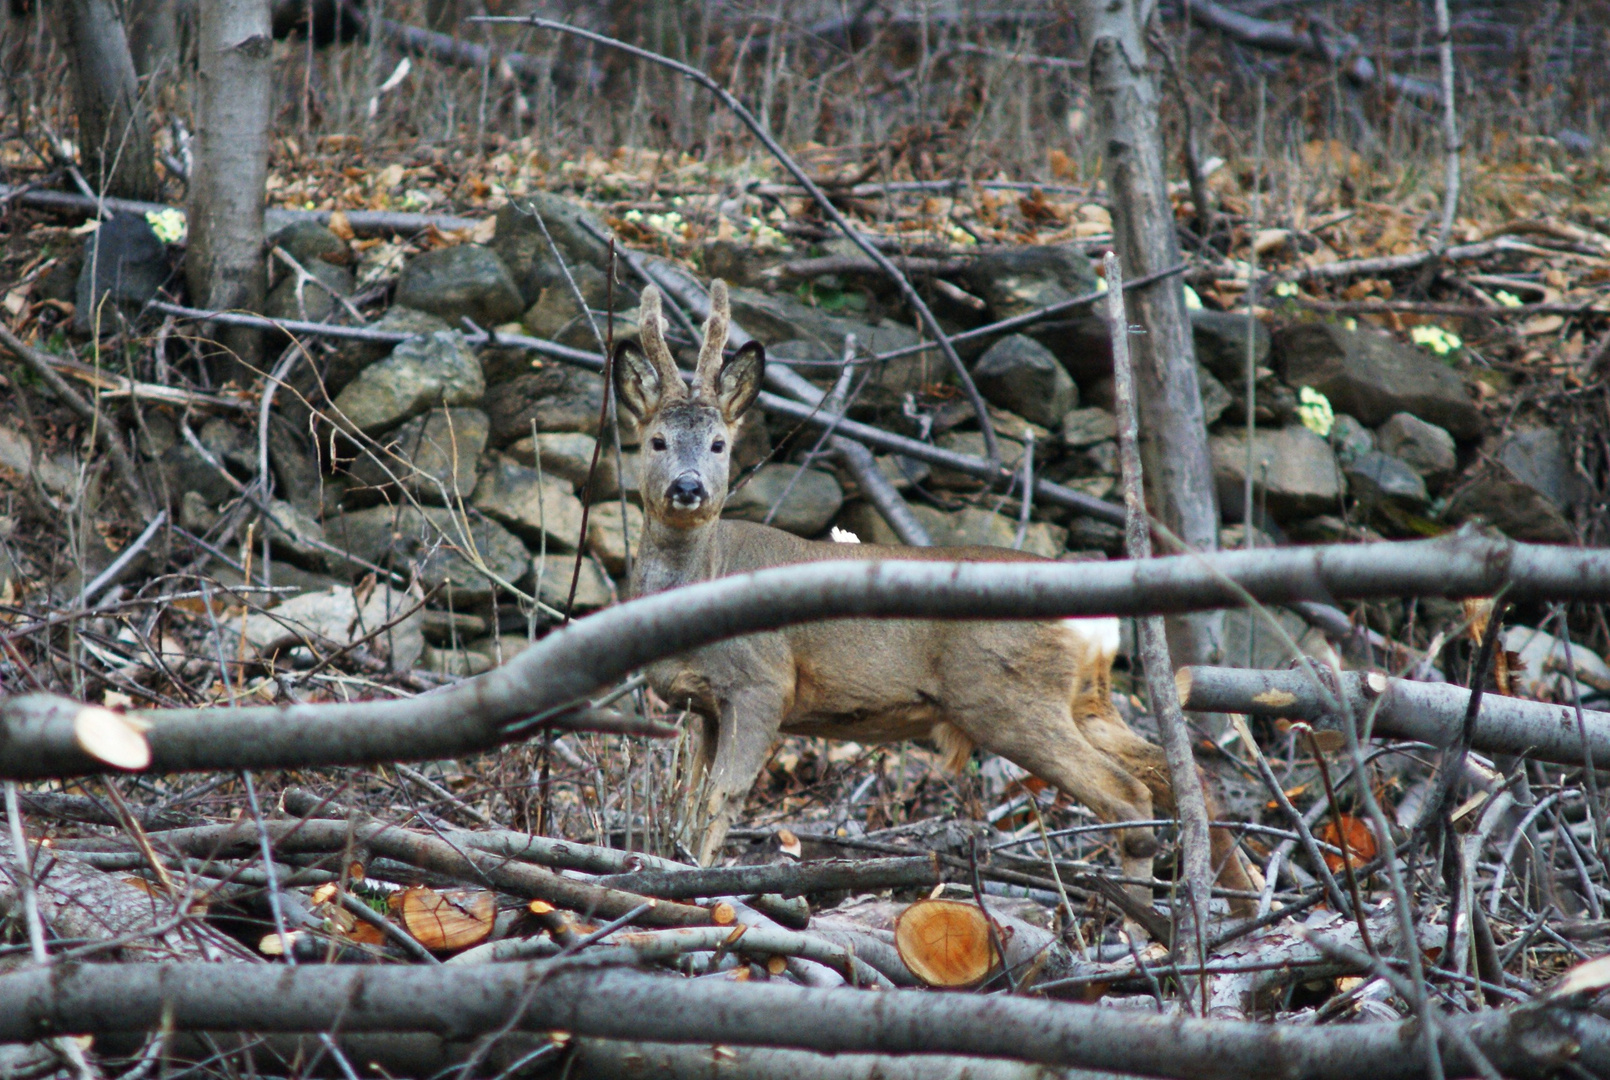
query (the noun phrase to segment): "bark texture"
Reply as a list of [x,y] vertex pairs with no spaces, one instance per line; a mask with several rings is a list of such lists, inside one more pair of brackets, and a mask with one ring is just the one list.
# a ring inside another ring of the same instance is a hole
[[[1178,264],[1182,258],[1167,190],[1159,118],[1159,93],[1147,56],[1144,25],[1155,5],[1137,0],[1086,0],[1081,6],[1083,39],[1090,47],[1089,66],[1098,132],[1104,144],[1105,176],[1113,212],[1114,241],[1127,277],[1141,277]],[[1190,325],[1181,283],[1171,276],[1134,290],[1127,299],[1129,322],[1145,331],[1129,335],[1135,376],[1143,464],[1152,515],[1195,551],[1217,550],[1218,515]],[[1167,625],[1170,652],[1176,665],[1213,662],[1221,652],[1222,616],[1214,612],[1169,618]]]
[[[0,1040],[27,1040],[49,1032],[96,1034],[148,1030],[169,1022],[175,1031],[341,1032],[432,1032],[457,1038],[510,1029],[621,1039],[773,1046],[831,1053],[962,1054],[1190,1080],[1359,1080],[1411,1080],[1422,1075],[1422,1060],[1404,1050],[1417,1033],[1417,1020],[1314,1026],[1195,1019],[1071,1005],[1020,997],[852,991],[658,977],[581,957],[529,963],[424,966],[200,964],[83,964],[0,975]],[[1562,1003],[1538,1003],[1538,1007],[1447,1015],[1441,1022],[1442,1053],[1452,1075],[1468,1075],[1476,1070],[1451,1032],[1463,1033],[1503,1075],[1546,1075],[1572,1059],[1590,1076],[1610,1070],[1610,1022]]]
[[[194,171],[190,184],[189,235],[187,272],[191,293],[203,307],[214,310],[258,310],[266,283],[262,252],[269,127],[272,105],[272,44],[269,0],[213,0],[201,6],[198,31],[199,92]],[[234,328],[224,331],[223,344],[242,361],[252,365],[258,359],[260,334],[254,330]]]
[[158,194],[150,120],[140,95],[125,29],[112,0],[59,0],[55,8],[54,27],[63,47],[72,59],[72,83],[79,128],[78,135],[85,176],[98,193],[137,200],[155,199]]

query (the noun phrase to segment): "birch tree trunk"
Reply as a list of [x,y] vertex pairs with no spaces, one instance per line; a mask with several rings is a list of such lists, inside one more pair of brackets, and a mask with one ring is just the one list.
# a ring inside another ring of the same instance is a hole
[[63,48],[72,59],[72,82],[80,148],[86,180],[101,194],[143,201],[155,201],[158,194],[150,120],[139,90],[125,29],[112,0],[62,0],[52,5],[54,30]]
[[[1112,211],[1115,245],[1128,278],[1136,278],[1177,265],[1182,257],[1166,187],[1157,87],[1145,47],[1145,27],[1156,7],[1152,0],[1084,0],[1081,6],[1081,32],[1086,43],[1098,133],[1103,142],[1106,182]],[[1151,514],[1195,551],[1217,550],[1218,514],[1191,332],[1181,281],[1176,274],[1133,291],[1126,297],[1130,321],[1145,330],[1129,337],[1135,372],[1142,459]],[[1223,615],[1214,612],[1174,616],[1167,622],[1170,653],[1175,664],[1201,663],[1196,658],[1220,655]]]
[[[269,128],[272,106],[272,56],[270,0],[203,0],[200,6],[198,34],[199,71],[194,171],[190,184],[187,276],[194,303],[209,310],[258,310],[263,296],[265,274],[262,253]],[[245,365],[256,366],[261,351],[259,331],[235,327],[223,332],[219,340]]]

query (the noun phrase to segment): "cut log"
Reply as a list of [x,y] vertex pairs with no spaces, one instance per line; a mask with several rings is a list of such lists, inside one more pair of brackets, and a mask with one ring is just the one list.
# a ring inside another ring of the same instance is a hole
[[493,894],[484,890],[456,890],[442,892],[422,886],[410,888],[393,898],[391,902],[408,933],[433,952],[454,952],[476,945],[490,935],[496,918],[496,902]]
[[969,901],[935,899],[921,901],[908,907],[896,921],[895,942],[901,958],[911,972],[930,987],[963,988],[977,986],[999,969],[1000,957],[991,939],[990,928],[978,906]]
[[970,987],[980,984],[1000,969],[998,948],[1004,950],[1006,963],[1021,990],[1034,983],[1070,977],[1086,969],[1052,932],[1000,911],[990,911],[994,934],[975,900],[930,899],[915,903],[902,912],[895,922],[895,947],[909,971],[928,985],[936,987]]

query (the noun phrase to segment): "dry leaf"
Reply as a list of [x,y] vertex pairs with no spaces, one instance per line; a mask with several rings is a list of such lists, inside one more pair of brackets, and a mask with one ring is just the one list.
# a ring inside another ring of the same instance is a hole
[[[1345,845],[1341,842],[1335,821],[1328,821],[1314,834],[1318,840],[1346,850],[1355,866],[1373,859],[1377,852],[1376,841],[1373,833],[1363,819],[1343,813],[1340,817],[1341,832],[1346,838]],[[1344,865],[1341,856],[1330,852],[1325,852],[1323,856],[1328,867],[1334,872],[1342,870]]]
[[350,242],[355,238],[355,233],[345,212],[341,210],[336,210],[331,212],[327,226],[330,231],[343,241]]

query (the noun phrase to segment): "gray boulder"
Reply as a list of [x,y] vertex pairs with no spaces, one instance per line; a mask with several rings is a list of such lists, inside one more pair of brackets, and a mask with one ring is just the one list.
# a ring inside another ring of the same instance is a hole
[[1012,317],[1094,292],[1097,287],[1096,276],[1081,246],[1072,243],[1014,247],[979,255],[962,276],[969,290],[984,299],[996,319]]
[[368,433],[384,431],[434,406],[478,405],[486,390],[478,359],[456,332],[442,332],[418,336],[396,346],[387,358],[365,369],[338,394],[333,405],[352,427]]
[[628,504],[623,526],[622,507],[618,500],[609,500],[589,508],[587,536],[588,551],[601,562],[609,574],[619,576],[625,572],[628,546],[635,552],[641,543],[644,529],[644,515],[637,506]]
[[777,510],[770,520],[772,525],[800,536],[813,537],[821,533],[838,514],[843,504],[843,490],[831,474],[790,464],[775,463],[763,466],[752,475],[747,483],[729,496],[723,513],[724,517],[757,522],[763,521],[775,506]]
[[[1334,509],[1344,490],[1335,456],[1326,441],[1302,426],[1256,431],[1253,448],[1255,499],[1266,499],[1269,513],[1277,520],[1305,517]],[[1225,521],[1242,521],[1247,457],[1247,445],[1244,432],[1234,431],[1210,437],[1209,442],[1220,505]]]
[[1078,391],[1072,379],[1050,351],[1032,339],[1020,334],[1012,334],[994,343],[977,362],[972,373],[981,392],[992,402],[1028,420],[1048,427],[1056,425],[1078,402]]
[[1367,510],[1384,502],[1412,511],[1421,511],[1430,500],[1423,477],[1402,460],[1376,450],[1356,456],[1344,469],[1349,492],[1354,495]]
[[[520,319],[530,335],[579,347],[595,347],[590,322],[575,301],[575,292],[561,276],[541,288],[536,299],[524,311]],[[609,300],[608,283],[604,272],[586,264],[572,268],[572,275],[587,307],[602,311]],[[617,290],[616,299],[617,309],[627,294]]]
[[311,272],[315,263],[348,267],[353,262],[353,254],[348,244],[328,228],[313,221],[299,221],[283,227],[270,238],[270,245],[279,247]]
[[1445,523],[1456,524],[1478,521],[1497,529],[1514,539],[1528,542],[1569,544],[1575,542],[1575,533],[1558,508],[1546,497],[1530,486],[1516,480],[1501,467],[1494,467],[1480,472],[1451,496],[1442,516]]
[[422,253],[408,262],[398,282],[396,300],[400,304],[440,316],[457,328],[465,315],[484,328],[519,319],[525,306],[520,293],[502,260],[492,250],[473,244],[461,244]]
[[[1245,385],[1248,326],[1249,321],[1245,313],[1197,309],[1189,312],[1197,361],[1228,385]],[[1251,321],[1255,367],[1267,367],[1271,346],[1271,335],[1262,322],[1255,319]]]
[[597,435],[603,402],[603,381],[601,375],[566,365],[548,364],[541,369],[521,375],[499,386],[497,392],[488,396],[485,406],[491,421],[491,446],[502,447],[533,434],[533,424],[538,432],[570,432]]
[[556,552],[573,551],[581,537],[582,505],[566,481],[547,475],[539,476],[537,471],[507,460],[500,460],[487,470],[474,490],[472,505],[534,544],[541,544],[545,535],[547,550]]
[[539,191],[512,199],[498,211],[492,249],[507,267],[525,305],[534,303],[545,286],[563,279],[559,265],[537,219],[539,213],[561,255],[574,274],[583,265],[602,272],[607,266],[609,255],[607,243],[593,233],[608,234],[596,217],[576,203],[552,193]]
[[1502,439],[1494,456],[1518,480],[1547,497],[1557,506],[1567,507],[1589,494],[1590,489],[1585,479],[1578,474],[1570,447],[1557,429],[1544,427],[1521,427],[1508,432]]
[[[337,297],[350,297],[354,287],[353,275],[347,267],[317,260],[301,264],[314,281],[303,281],[287,267],[263,302],[263,315],[273,319],[324,322],[335,316],[340,308]],[[297,292],[301,281],[300,298]]]
[[406,490],[424,501],[439,504],[453,502],[475,490],[477,466],[487,441],[489,424],[486,414],[478,409],[465,408],[437,409],[415,417],[376,441],[378,445],[368,447],[349,472],[357,482],[372,488],[386,488],[399,481]]
[[1456,471],[1458,463],[1456,445],[1453,438],[1445,429],[1422,420],[1408,413],[1398,413],[1387,420],[1376,432],[1378,443],[1382,451],[1402,460],[1421,475],[1431,480],[1439,480],[1450,476]]
[[498,587],[475,563],[480,562],[495,576],[517,587],[530,572],[530,554],[514,535],[478,511],[461,512],[444,508],[401,506],[378,506],[341,515],[326,523],[329,542],[371,563],[381,564],[406,574],[416,569],[426,587],[443,586],[445,593],[440,599],[454,608],[481,605],[491,600]]
[[322,547],[325,537],[323,526],[307,512],[294,504],[280,499],[271,499],[267,505],[273,518],[260,521],[259,528],[264,531],[276,556],[303,567],[318,570],[326,566],[326,554]]
[[1062,436],[1064,445],[1071,449],[1079,449],[1117,438],[1116,417],[1109,411],[1095,407],[1075,409],[1065,415],[1062,422]]
[[[339,343],[325,370],[322,382],[325,389],[331,396],[337,394],[364,370],[388,356],[395,346],[374,342],[348,340]],[[379,332],[415,335],[427,335],[452,329],[445,320],[429,313],[395,304],[367,328]],[[304,368],[298,368],[294,381],[300,387],[305,384],[307,391],[313,391],[316,385]]]
[[[846,334],[854,334],[860,354],[874,354],[920,344],[923,339],[911,326],[885,319],[875,324],[831,313],[808,305],[790,295],[735,288],[731,290],[732,317],[749,333],[769,347],[774,343],[802,341],[812,342],[819,351],[815,354],[834,360],[841,358]],[[950,369],[936,349],[929,349],[877,365],[861,398],[863,404],[886,404],[941,377]],[[836,373],[834,368],[802,367],[799,373],[819,381],[830,381]]]
[[[947,546],[985,546],[1009,548],[1013,547],[1018,525],[1016,517],[976,507],[968,507],[944,516],[944,526],[929,532],[936,544]],[[1030,521],[1021,550],[1048,558],[1056,558],[1064,549],[1068,530],[1056,525]]]
[[1362,455],[1374,452],[1377,448],[1377,434],[1348,414],[1335,415],[1332,428],[1328,438],[1339,463],[1346,466]]
[[[577,432],[540,432],[535,436],[528,436],[515,442],[506,451],[511,458],[528,467],[540,466],[542,474],[567,482],[579,497],[585,493],[589,474],[593,472],[591,495],[593,501],[616,498],[621,492],[621,477],[613,447],[608,440],[597,452],[596,471],[592,471],[597,440],[592,436]],[[640,460],[638,453],[622,452],[620,463],[626,475],[627,495],[635,502],[640,502],[639,478]]]
[[1204,366],[1198,363],[1197,372],[1200,399],[1202,405],[1204,425],[1212,425],[1234,404],[1236,399],[1226,387]]
[[559,611],[565,611],[572,581],[576,583],[573,610],[578,613],[590,612],[607,606],[615,600],[613,585],[595,560],[584,556],[580,561],[580,576],[576,577],[576,559],[574,555],[551,555],[533,560],[533,571],[538,599]]
[[1291,387],[1311,387],[1326,395],[1336,412],[1350,414],[1371,427],[1382,425],[1397,413],[1406,412],[1443,427],[1457,439],[1472,439],[1482,432],[1482,416],[1459,376],[1444,363],[1382,333],[1369,330],[1350,330],[1326,321],[1289,326],[1274,335],[1273,348],[1277,368]]
[[419,595],[379,584],[359,603],[353,588],[343,585],[295,597],[267,611],[247,615],[244,621],[244,639],[265,659],[298,648],[310,648],[315,656],[322,656],[367,638],[362,647],[386,662],[391,671],[406,671],[415,666],[425,648],[422,610],[417,610]]
[[118,313],[131,317],[153,298],[168,276],[167,248],[142,215],[118,213],[107,219],[86,238],[83,259],[76,286],[73,328],[77,333],[108,332],[118,329]]

